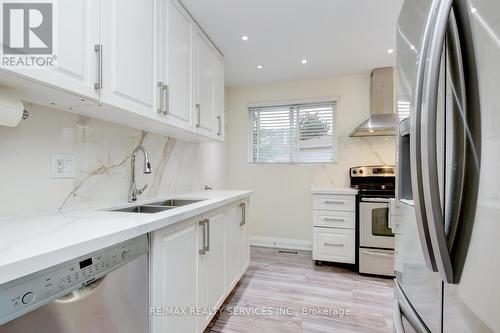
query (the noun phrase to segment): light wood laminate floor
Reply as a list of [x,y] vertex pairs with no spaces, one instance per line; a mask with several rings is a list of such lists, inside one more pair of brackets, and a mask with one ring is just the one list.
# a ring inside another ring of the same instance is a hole
[[347,269],[333,266],[315,266],[310,252],[299,252],[295,254],[280,253],[275,249],[252,247],[250,266],[246,273],[232,293],[225,301],[224,308],[210,324],[205,333],[226,332],[335,332],[341,333],[366,332],[374,333],[383,332],[392,332],[392,319],[393,281],[389,279],[362,276]]

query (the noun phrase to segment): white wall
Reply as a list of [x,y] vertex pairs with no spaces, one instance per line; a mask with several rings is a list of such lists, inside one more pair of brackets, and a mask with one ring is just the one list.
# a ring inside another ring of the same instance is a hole
[[[215,143],[198,144],[185,142],[57,110],[36,106],[28,106],[30,117],[15,128],[0,127],[0,216],[6,216],[39,212],[78,207],[113,205],[127,202],[128,189],[130,176],[130,154],[138,144],[142,144],[149,153],[152,164],[152,174],[146,176],[142,172],[142,156],[138,155],[136,163],[136,172],[138,185],[148,184],[149,188],[140,198],[153,198],[172,193],[200,190],[207,184],[219,189],[225,187],[225,144]],[[51,153],[73,154],[76,158],[76,179],[50,179],[50,157]]]
[[[312,203],[310,187],[344,187],[349,185],[348,170],[351,166],[377,164],[394,164],[394,138],[351,138],[347,135],[358,124],[369,116],[369,73],[365,74],[317,80],[287,82],[253,86],[226,88],[227,158],[227,166],[230,189],[252,189],[256,191],[251,203],[251,218],[250,231],[254,239],[259,239],[264,242],[278,240],[278,245],[295,244],[304,248],[309,247],[312,239]],[[323,97],[334,96],[339,98],[337,106],[338,150],[338,163],[318,165],[251,165],[247,163],[248,135],[248,114],[247,107],[249,103],[306,98]]]

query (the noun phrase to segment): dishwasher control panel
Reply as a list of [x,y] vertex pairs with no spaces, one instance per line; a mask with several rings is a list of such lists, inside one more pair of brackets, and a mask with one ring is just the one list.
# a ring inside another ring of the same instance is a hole
[[147,252],[149,248],[148,237],[144,235],[92,253],[27,276],[13,281],[0,286],[0,325],[19,316],[37,308],[69,293],[76,289],[83,287],[94,282],[113,270]]

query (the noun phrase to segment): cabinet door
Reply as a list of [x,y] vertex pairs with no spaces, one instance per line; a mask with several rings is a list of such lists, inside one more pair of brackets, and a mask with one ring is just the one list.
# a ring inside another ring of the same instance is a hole
[[224,229],[225,239],[225,275],[226,289],[230,289],[236,284],[238,275],[240,273],[239,264],[239,224],[239,217],[238,206],[234,205],[228,207],[225,213],[224,217],[225,231]]
[[156,0],[107,0],[102,2],[102,77],[101,102],[138,113],[145,116],[156,117],[156,104],[155,100],[156,84],[155,48],[156,28]]
[[224,141],[225,134],[224,115],[224,74],[224,61],[222,56],[214,49],[215,54],[214,55],[214,102],[215,124],[214,126],[216,138],[220,141]]
[[196,30],[194,34],[195,44],[196,42],[195,55],[195,96],[194,115],[196,130],[201,134],[210,136],[214,135],[214,63],[213,58],[214,54],[212,45],[200,31]]
[[163,96],[165,105],[161,105],[166,114],[162,116],[164,121],[179,128],[187,129],[191,127],[192,94],[192,76],[191,55],[192,51],[191,32],[192,21],[187,12],[182,7],[177,0],[160,0],[162,5],[162,9],[160,41],[161,49],[159,63],[161,75],[161,81],[166,84]]
[[224,211],[217,212],[204,216],[202,222],[199,226],[199,231],[198,236],[200,241],[198,246],[201,250],[205,245],[205,251],[200,252],[198,262],[198,301],[199,307],[205,311],[205,315],[199,317],[199,331],[202,331],[206,325],[213,316],[217,307],[221,305],[225,292],[224,269]]
[[[187,309],[196,307],[197,301],[196,296],[197,247],[197,229],[196,225],[199,219],[193,219],[182,223],[182,226],[176,228],[168,227],[153,233],[151,247],[151,291],[151,306],[160,308]],[[187,314],[179,315],[174,313],[165,315],[151,316],[152,332],[156,333],[165,332],[196,332],[196,317]]]
[[249,201],[245,201],[239,205],[239,270],[238,274],[243,274],[247,268],[249,264],[250,257],[249,244],[248,218],[249,216],[248,211],[249,205]]
[[354,264],[355,262],[355,229],[349,229],[327,228],[321,227],[313,227],[313,259],[327,261]]
[[100,42],[99,30],[101,0],[73,0],[71,1],[58,1],[54,15],[56,15],[54,30],[57,46],[53,51],[57,59],[54,66],[41,68],[31,67],[18,67],[10,69],[14,72],[33,79],[94,100],[99,98],[98,91],[94,89],[94,84],[97,77],[97,59],[94,49],[94,45]]

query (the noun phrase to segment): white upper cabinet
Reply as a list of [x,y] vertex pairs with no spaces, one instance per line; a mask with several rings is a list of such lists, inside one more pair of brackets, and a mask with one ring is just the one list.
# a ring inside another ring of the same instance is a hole
[[162,11],[160,11],[161,15],[160,34],[160,49],[159,66],[161,74],[160,77],[160,83],[163,87],[163,94],[160,101],[160,110],[163,121],[177,127],[187,129],[191,128],[192,80],[192,70],[191,61],[192,47],[191,36],[192,22],[189,15],[180,4],[177,0],[161,0]]
[[196,29],[194,32],[195,50],[194,62],[195,70],[195,95],[194,116],[196,129],[200,133],[209,136],[213,136],[214,132],[214,63],[213,59],[214,55],[213,46],[200,31]]
[[45,83],[75,94],[95,100],[99,98],[98,91],[93,88],[97,76],[96,72],[97,60],[94,50],[94,45],[100,43],[100,0],[73,0],[71,1],[58,1],[54,15],[56,15],[54,30],[54,37],[57,41],[57,47],[53,50],[56,57],[55,66],[42,68],[32,67],[14,67],[7,69],[32,79]]
[[156,22],[156,0],[104,0],[102,4],[101,29],[102,43],[102,54],[96,53],[102,60],[102,75],[99,75],[98,81],[103,85],[100,91],[101,102],[150,117],[156,116],[155,110],[156,106],[155,96],[156,86],[155,46]]
[[215,134],[216,138],[220,141],[224,141],[225,134],[224,115],[224,62],[223,58],[218,51],[214,51],[215,53],[214,58],[214,98],[215,130]]
[[66,1],[58,0],[55,12],[54,49],[57,60],[52,67],[0,67],[0,85],[15,92],[21,100],[60,109],[151,132],[190,141],[224,140],[224,64],[222,56],[178,0],[78,0]]

